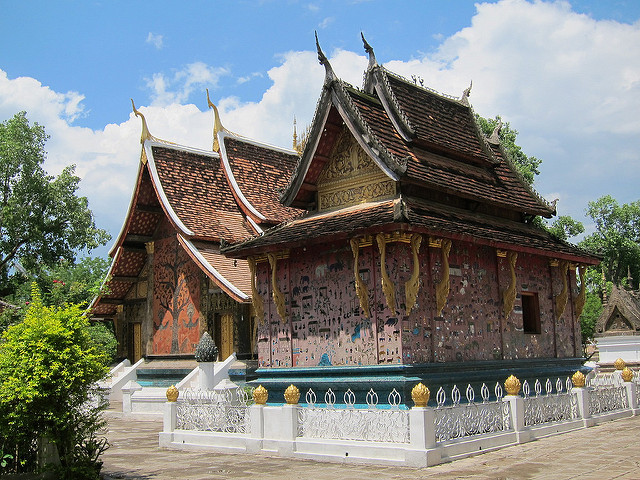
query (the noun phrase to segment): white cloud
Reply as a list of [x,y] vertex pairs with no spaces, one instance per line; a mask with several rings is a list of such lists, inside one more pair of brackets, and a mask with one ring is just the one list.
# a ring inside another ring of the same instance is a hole
[[185,66],[182,70],[176,71],[172,75],[168,76],[163,73],[154,73],[151,78],[145,79],[147,87],[151,90],[152,102],[154,106],[164,106],[176,103],[183,103],[187,101],[194,89],[215,88],[218,84],[220,77],[229,74],[229,70],[222,67],[211,67],[202,62],[195,62]]
[[156,49],[160,50],[163,46],[163,35],[159,34],[155,34],[151,32],[149,32],[146,41],[146,43],[153,45]]
[[237,82],[239,84],[243,84],[248,82],[255,78],[260,78],[264,77],[263,73],[261,72],[252,72],[252,73],[246,76],[240,77],[238,77]]
[[318,28],[323,29],[327,28],[327,27],[335,21],[335,17],[327,17],[323,19],[318,26]]

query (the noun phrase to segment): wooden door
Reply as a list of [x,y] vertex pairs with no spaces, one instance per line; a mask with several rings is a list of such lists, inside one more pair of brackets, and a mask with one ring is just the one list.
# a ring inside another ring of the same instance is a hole
[[142,324],[140,323],[133,323],[133,329],[132,354],[133,357],[132,362],[133,363],[137,362],[142,356],[141,328]]
[[222,361],[229,357],[234,351],[234,343],[233,320],[233,315],[229,313],[221,315],[220,320],[220,360]]

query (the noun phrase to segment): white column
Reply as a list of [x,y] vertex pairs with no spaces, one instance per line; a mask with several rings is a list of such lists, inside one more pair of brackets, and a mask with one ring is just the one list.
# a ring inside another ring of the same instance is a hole
[[177,402],[170,402],[166,401],[163,413],[163,432],[168,433],[172,433],[176,429],[177,421]]
[[264,437],[264,405],[254,404],[249,408],[249,418],[251,431],[248,439],[247,440],[247,453],[257,453],[261,451]]
[[285,404],[282,407],[281,417],[282,423],[281,437],[278,450],[280,454],[288,456],[292,455],[295,450],[295,442],[298,432],[298,405]]
[[434,412],[432,408],[426,407],[412,407],[409,412],[410,436],[410,443],[412,448],[423,449],[433,448],[436,446],[434,420]]
[[198,365],[199,372],[198,373],[198,384],[201,389],[206,390],[212,390],[215,386],[214,380],[215,374],[215,362],[199,362]]
[[530,433],[525,428],[524,399],[518,395],[508,395],[504,397],[504,401],[508,401],[511,415],[511,425],[516,433],[517,441],[520,443],[524,443],[530,441]]
[[625,385],[628,402],[629,408],[633,413],[634,417],[636,414],[637,416],[640,411],[638,407],[638,401],[636,389],[636,386],[634,382],[623,382],[624,387]]
[[132,395],[136,392],[142,390],[142,388],[135,380],[129,380],[121,390],[122,391],[123,409],[123,413],[128,414],[132,413]]
[[589,389],[585,387],[573,387],[571,393],[576,395],[579,416],[583,419],[584,426],[588,427],[593,425],[594,423],[593,419],[591,419],[590,408],[590,400]]

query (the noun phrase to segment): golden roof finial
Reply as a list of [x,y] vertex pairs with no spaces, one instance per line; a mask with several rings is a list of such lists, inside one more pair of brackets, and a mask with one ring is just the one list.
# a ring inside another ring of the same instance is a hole
[[298,150],[297,134],[296,127],[296,118],[294,114],[293,129],[293,145],[292,143],[293,150]]
[[133,99],[131,99],[134,114],[142,119],[142,130],[140,143],[143,144],[147,140],[151,140],[155,138],[149,132],[146,120],[144,116],[141,112],[136,109]]
[[217,135],[220,131],[224,131],[225,130],[221,123],[219,113],[217,107],[211,102],[208,89],[206,89],[208,107],[214,110],[214,126],[213,135],[214,139],[213,144],[213,150],[219,152],[220,149],[218,140]]

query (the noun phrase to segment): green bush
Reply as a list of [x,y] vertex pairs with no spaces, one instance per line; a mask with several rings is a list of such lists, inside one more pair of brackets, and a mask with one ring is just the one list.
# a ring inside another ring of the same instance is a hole
[[[97,390],[96,382],[106,376],[107,370],[104,364],[104,354],[97,349],[89,333],[88,322],[79,306],[48,307],[43,304],[35,284],[31,303],[22,322],[7,329],[0,347],[0,451],[12,454],[14,458],[8,466],[14,471],[35,472],[47,462],[59,464],[53,467],[60,478],[98,478],[100,453],[107,447],[106,440],[99,437],[104,424],[102,412],[106,406],[104,399]],[[45,445],[53,445],[54,454],[38,463],[38,452]]]
[[96,347],[103,355],[103,359],[104,365],[109,366],[115,361],[117,353],[117,341],[114,333],[111,328],[104,323],[100,322],[96,322],[88,326],[88,331]]

